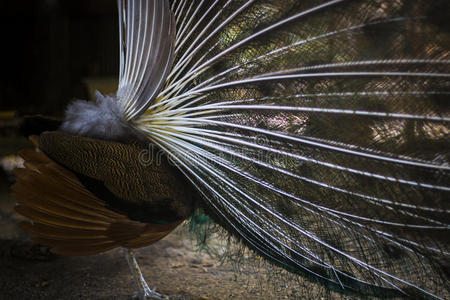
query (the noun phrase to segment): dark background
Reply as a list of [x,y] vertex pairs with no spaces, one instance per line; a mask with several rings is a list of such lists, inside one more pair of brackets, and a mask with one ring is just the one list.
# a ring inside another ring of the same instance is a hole
[[32,1],[0,1],[1,51],[2,63],[0,85],[0,112],[9,111],[8,117],[14,110],[16,118],[28,114],[62,115],[65,106],[72,99],[85,99],[89,97],[84,79],[89,78],[118,77],[119,64],[118,39],[117,2],[109,0],[82,1],[52,0],[36,0]]

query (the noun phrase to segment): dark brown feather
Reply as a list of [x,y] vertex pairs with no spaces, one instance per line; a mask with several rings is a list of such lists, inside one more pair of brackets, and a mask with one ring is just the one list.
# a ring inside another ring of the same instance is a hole
[[37,222],[21,221],[19,225],[23,230],[34,235],[38,235],[47,238],[67,238],[68,235],[73,239],[95,239],[102,238],[106,237],[106,230],[77,229],[75,228],[63,227],[52,225],[45,224]]
[[[76,174],[56,163],[45,154],[37,150],[26,150],[19,152],[24,161],[25,168],[14,169],[17,179],[13,189],[18,204],[15,211],[31,220],[20,223],[21,228],[33,235],[33,241],[52,247],[52,252],[59,254],[72,256],[87,255],[103,252],[118,247],[136,248],[149,245],[163,238],[177,227],[183,221],[183,217],[168,224],[153,224],[132,220],[124,213],[112,210],[104,200],[100,199],[83,185]],[[92,166],[83,168],[91,175],[105,174],[94,170],[96,166]],[[37,138],[33,137],[33,142],[36,146],[39,142]]]
[[[184,219],[192,214],[194,191],[176,167],[171,166],[167,159],[158,149],[151,145],[146,148],[142,145],[131,145],[114,142],[98,140],[76,136],[61,132],[47,132],[41,135],[39,142],[39,148],[56,162],[69,170],[73,171],[86,187],[99,198],[105,201],[108,206],[114,209],[125,213],[131,218],[137,221],[143,221],[155,223],[165,223]],[[153,161],[145,162],[142,158],[147,154]]]

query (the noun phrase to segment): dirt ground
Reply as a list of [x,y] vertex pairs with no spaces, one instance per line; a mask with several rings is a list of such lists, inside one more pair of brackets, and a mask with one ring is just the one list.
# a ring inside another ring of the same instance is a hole
[[[113,250],[103,254],[85,257],[63,257],[49,256],[42,252],[42,248],[14,240],[2,240],[0,248],[0,270],[0,299],[132,299],[136,289],[126,262],[120,249]],[[275,293],[268,293],[254,283],[249,282],[249,275],[236,273],[233,267],[220,265],[206,255],[199,254],[192,249],[187,241],[178,235],[174,234],[159,243],[137,251],[137,257],[148,283],[170,299],[277,299],[281,297]]]

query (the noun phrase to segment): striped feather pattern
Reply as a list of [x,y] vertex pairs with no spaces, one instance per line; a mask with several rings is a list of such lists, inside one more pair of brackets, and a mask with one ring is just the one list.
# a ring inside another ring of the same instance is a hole
[[[43,152],[31,150],[23,150],[19,155],[25,160],[24,164],[25,168],[18,168],[14,170],[17,180],[12,189],[18,203],[15,209],[20,214],[31,220],[20,223],[21,228],[33,235],[33,241],[52,247],[52,252],[59,254],[72,256],[89,255],[106,251],[118,247],[137,248],[149,245],[163,238],[178,226],[183,221],[177,221],[170,224],[150,224],[131,220],[124,214],[113,211],[101,200],[85,188],[74,174],[48,158]],[[32,137],[36,145],[37,137]]]

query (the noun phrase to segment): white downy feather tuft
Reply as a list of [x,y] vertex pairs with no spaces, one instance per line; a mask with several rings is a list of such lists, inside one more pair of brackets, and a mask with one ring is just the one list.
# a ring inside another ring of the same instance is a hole
[[82,100],[76,100],[67,107],[64,121],[61,126],[60,130],[76,135],[105,140],[109,140],[122,141],[128,137],[131,129],[129,124],[125,121],[124,114],[115,97],[107,95],[105,96],[96,90],[96,102],[90,102]]

